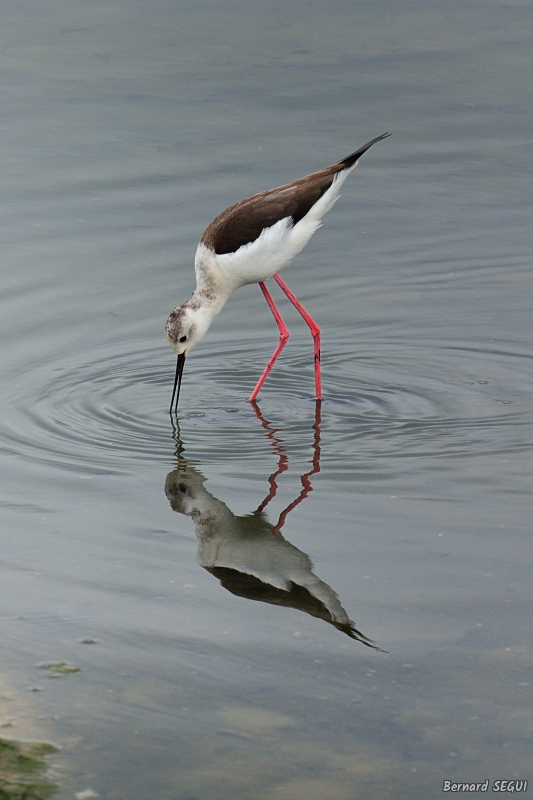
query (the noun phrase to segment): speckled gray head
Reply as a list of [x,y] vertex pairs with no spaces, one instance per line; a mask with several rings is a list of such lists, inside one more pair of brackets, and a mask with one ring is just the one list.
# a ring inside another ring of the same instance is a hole
[[187,355],[202,339],[210,326],[214,316],[213,309],[208,303],[193,295],[188,301],[174,309],[169,316],[165,325],[165,335],[170,345],[178,355],[183,354]]
[[169,343],[178,355],[185,353],[190,349],[190,342],[194,340],[195,322],[186,304],[178,307],[172,311],[167,320],[165,326],[165,335]]

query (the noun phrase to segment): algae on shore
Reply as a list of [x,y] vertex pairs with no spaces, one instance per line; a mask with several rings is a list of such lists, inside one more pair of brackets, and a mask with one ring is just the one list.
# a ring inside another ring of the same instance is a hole
[[52,795],[57,787],[44,776],[47,766],[42,758],[54,752],[58,749],[51,744],[36,742],[26,742],[4,739],[0,738],[0,800],[44,800]]

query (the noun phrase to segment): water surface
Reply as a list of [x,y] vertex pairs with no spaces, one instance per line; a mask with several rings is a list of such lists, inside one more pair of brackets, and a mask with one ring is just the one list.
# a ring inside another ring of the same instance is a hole
[[[108,799],[207,800],[440,798],[443,780],[531,779],[531,307],[531,6],[524,2],[404,3],[308,3],[210,4],[53,1],[41,9],[29,3],[6,4],[2,32],[3,112],[0,140],[3,169],[2,215],[0,441],[2,527],[1,598],[4,685],[16,711],[4,719],[6,734],[53,740],[63,748],[52,761],[60,798],[89,790]],[[253,408],[246,400],[276,343],[276,327],[257,286],[236,293],[186,365],[178,422],[167,416],[175,360],[162,335],[165,317],[192,292],[195,243],[210,220],[231,202],[330,164],[387,129],[394,135],[367,152],[320,231],[283,276],[322,327],[324,401],[318,409],[313,398],[312,341],[295,310],[279,298],[292,337]],[[57,673],[38,664],[64,662],[81,671]]]

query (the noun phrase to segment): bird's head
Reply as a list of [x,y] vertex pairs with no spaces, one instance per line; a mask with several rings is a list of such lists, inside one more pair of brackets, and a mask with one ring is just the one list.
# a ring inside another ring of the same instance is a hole
[[170,345],[178,355],[187,355],[193,347],[201,341],[211,324],[211,320],[204,307],[191,299],[173,310],[166,321],[165,330],[165,335]]

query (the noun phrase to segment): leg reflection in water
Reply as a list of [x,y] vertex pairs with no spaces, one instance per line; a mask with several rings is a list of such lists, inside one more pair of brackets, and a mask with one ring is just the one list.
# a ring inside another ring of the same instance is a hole
[[317,400],[313,437],[312,469],[301,476],[302,491],[281,513],[275,526],[269,522],[263,510],[277,493],[277,478],[288,469],[288,457],[282,440],[261,413],[258,406],[254,403],[254,410],[278,459],[277,468],[269,479],[270,490],[254,513],[240,516],[235,515],[226,504],[209,493],[204,486],[205,478],[200,471],[196,461],[194,466],[182,455],[183,447],[180,438],[176,436],[178,460],[177,467],[167,475],[165,489],[166,494],[174,511],[193,518],[198,544],[198,561],[202,567],[218,578],[223,587],[235,595],[276,605],[291,607],[326,621],[342,632],[368,646],[379,650],[365,635],[358,631],[342,605],[336,592],[313,572],[313,566],[309,556],[286,540],[280,533],[289,513],[313,491],[310,478],[320,470],[320,402]]
[[[273,528],[273,533],[277,534],[282,528],[289,513],[306,498],[313,490],[310,477],[320,471],[320,443],[321,401],[317,400],[315,404],[315,421],[313,425],[314,436],[313,441],[313,456],[311,460],[312,468],[301,476],[302,489],[298,497],[287,506],[281,513],[277,523]],[[278,469],[269,477],[270,491],[258,508],[255,513],[261,513],[276,494],[278,488],[276,478],[288,469],[288,460],[282,440],[276,437],[277,430],[272,430],[270,422],[263,417],[257,403],[253,400],[252,405],[256,416],[260,421],[263,428],[267,431],[266,435],[273,447],[274,452],[278,455]]]

